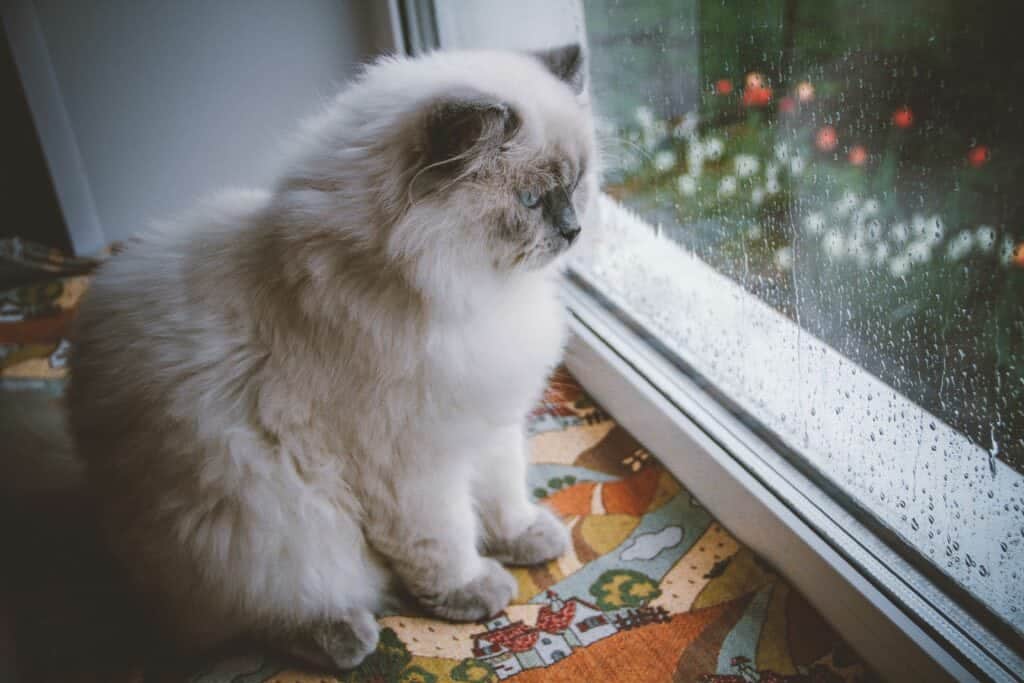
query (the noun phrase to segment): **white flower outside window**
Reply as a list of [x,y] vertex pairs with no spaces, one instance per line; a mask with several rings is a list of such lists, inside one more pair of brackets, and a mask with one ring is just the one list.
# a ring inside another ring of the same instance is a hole
[[735,194],[737,187],[737,179],[733,176],[726,176],[722,178],[718,188],[718,194],[723,197],[729,197]]
[[740,178],[746,178],[754,175],[759,170],[760,164],[757,158],[751,155],[745,154],[739,154],[734,159],[734,168],[736,176]]

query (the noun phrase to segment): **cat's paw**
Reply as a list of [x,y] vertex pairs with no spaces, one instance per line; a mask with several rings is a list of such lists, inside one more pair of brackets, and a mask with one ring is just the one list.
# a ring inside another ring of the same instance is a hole
[[379,637],[379,626],[371,613],[364,610],[350,610],[341,618],[316,621],[296,629],[285,638],[279,639],[277,644],[283,652],[297,658],[308,665],[330,671],[354,669],[377,648]]
[[490,555],[503,563],[513,565],[533,565],[543,563],[559,557],[568,551],[570,546],[570,538],[568,529],[553,513],[543,506],[537,506],[537,518],[529,527],[515,538],[498,540],[490,544],[488,548]]
[[497,562],[488,558],[482,558],[482,570],[471,580],[463,586],[445,593],[430,602],[429,607],[434,614],[443,618],[455,621],[477,621],[491,617],[505,609],[511,600],[518,593],[518,586],[514,577]]

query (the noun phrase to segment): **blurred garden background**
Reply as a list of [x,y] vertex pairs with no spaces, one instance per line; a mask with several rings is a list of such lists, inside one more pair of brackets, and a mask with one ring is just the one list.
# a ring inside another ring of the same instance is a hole
[[1024,472],[1024,136],[1024,61],[1011,2],[967,3],[945,0],[584,0],[595,99],[607,153],[606,189],[700,257],[1009,464]]

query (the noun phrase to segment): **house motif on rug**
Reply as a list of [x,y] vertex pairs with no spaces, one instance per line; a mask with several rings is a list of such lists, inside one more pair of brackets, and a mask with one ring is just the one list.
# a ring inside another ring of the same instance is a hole
[[564,601],[553,591],[547,591],[547,603],[540,608],[535,625],[531,626],[519,621],[511,622],[504,612],[486,623],[487,631],[473,636],[473,651],[474,657],[489,664],[501,679],[506,679],[526,669],[548,666],[571,654],[572,650],[587,646],[616,633],[619,629],[605,613],[594,605],[574,597]]

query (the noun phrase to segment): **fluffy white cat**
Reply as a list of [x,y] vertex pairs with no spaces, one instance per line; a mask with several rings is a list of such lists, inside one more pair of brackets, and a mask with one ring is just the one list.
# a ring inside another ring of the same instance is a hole
[[551,560],[567,549],[568,533],[556,517],[529,501],[523,421],[560,354],[567,333],[557,287],[561,257],[587,225],[597,194],[593,123],[582,93],[582,53],[577,45],[541,53],[439,52],[417,59],[388,57],[371,66],[303,130],[297,159],[273,190],[226,193],[132,245],[101,268],[78,316],[68,401],[74,438],[98,501],[110,544],[156,616],[183,647],[206,648],[238,636],[256,637],[317,664],[344,669],[358,664],[378,643],[375,616],[405,590],[436,616],[477,621],[505,608],[517,584],[500,563],[531,564]]

